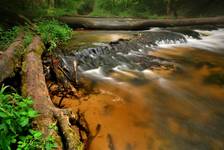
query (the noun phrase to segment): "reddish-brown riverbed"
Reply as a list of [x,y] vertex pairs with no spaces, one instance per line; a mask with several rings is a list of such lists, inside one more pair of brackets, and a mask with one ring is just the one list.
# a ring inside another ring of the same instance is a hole
[[[182,46],[174,48],[162,48],[155,51],[151,51],[147,54],[168,59],[172,61],[172,67],[159,66],[152,69],[146,69],[140,72],[135,70],[116,70],[110,74],[110,80],[96,80],[93,89],[94,92],[80,99],[72,98],[65,98],[62,103],[67,107],[71,108],[75,111],[79,110],[84,113],[91,131],[94,135],[98,123],[101,127],[99,133],[94,139],[90,146],[90,150],[185,150],[193,149],[202,150],[210,149],[219,150],[224,149],[224,68],[224,54],[196,48]],[[60,98],[54,97],[53,100],[57,104]]]

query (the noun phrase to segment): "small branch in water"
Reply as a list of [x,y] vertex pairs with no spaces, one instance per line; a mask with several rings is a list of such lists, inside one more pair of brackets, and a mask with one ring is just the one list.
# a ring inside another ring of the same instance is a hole
[[107,137],[109,145],[107,146],[109,146],[109,150],[115,150],[114,144],[111,134],[108,134]]
[[60,105],[63,103],[62,102],[65,97],[65,95],[64,93],[60,100],[58,106],[60,108],[64,107]]
[[77,61],[75,59],[73,62],[73,70],[74,68],[73,77],[73,81],[74,79],[76,86],[78,84],[77,73]]

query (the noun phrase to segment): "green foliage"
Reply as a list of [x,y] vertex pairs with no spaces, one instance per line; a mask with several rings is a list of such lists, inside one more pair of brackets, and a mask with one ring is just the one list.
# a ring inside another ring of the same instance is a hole
[[3,29],[0,25],[0,32],[3,32]]
[[32,42],[33,37],[33,33],[30,31],[26,31],[25,34],[23,42],[24,49],[25,48]]
[[110,16],[129,17],[133,17],[150,18],[160,15],[164,15],[166,11],[165,10],[165,4],[163,0],[150,0],[152,1],[144,0],[103,0],[105,1],[99,0],[95,0],[95,3],[93,11],[91,14],[93,16],[104,16],[106,13],[106,16]]
[[29,131],[29,135],[25,136],[21,136],[19,141],[18,144],[17,150],[34,150],[38,149],[43,150],[51,150],[58,147],[57,146],[55,143],[55,139],[51,136],[47,137],[49,138],[44,139],[42,133],[40,131],[30,130]]
[[77,13],[81,15],[87,15],[93,11],[95,0],[84,0],[80,2],[77,8]]
[[[21,14],[28,17],[32,18],[37,17],[37,18],[41,17],[52,16],[59,16],[69,14],[76,14],[77,10],[78,6],[79,7],[83,0],[11,0],[9,4],[9,1],[7,0],[1,0],[0,3],[0,10],[6,11],[5,7],[6,8],[13,14]],[[3,15],[3,17],[7,19],[8,18]]]
[[10,29],[5,31],[2,29],[0,31],[0,49],[6,49],[9,45],[17,36],[20,30],[20,28],[16,26]]
[[3,150],[9,150],[13,149],[22,150],[34,150],[39,149],[46,150],[50,150],[56,147],[54,140],[52,137],[48,137],[47,139],[43,138],[42,133],[38,131],[32,130],[31,129],[31,123],[32,119],[38,116],[37,112],[31,107],[33,103],[31,99],[29,98],[24,98],[17,94],[18,93],[7,94],[5,90],[8,88],[3,86],[0,90],[0,145],[0,149]]
[[56,48],[58,44],[63,43],[64,43],[70,39],[72,35],[72,29],[70,28],[66,25],[58,22],[59,21],[53,20],[46,20],[42,21],[41,20],[38,24],[37,22],[37,30],[36,28],[38,35],[39,33],[42,39],[46,45],[49,45],[48,51],[51,51]]

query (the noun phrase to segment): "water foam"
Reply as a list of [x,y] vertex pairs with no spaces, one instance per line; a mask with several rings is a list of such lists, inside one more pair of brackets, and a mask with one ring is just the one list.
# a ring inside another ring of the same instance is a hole
[[197,32],[201,35],[201,39],[195,39],[186,36],[187,42],[185,43],[178,42],[174,43],[164,42],[159,42],[157,43],[159,47],[160,48],[164,48],[181,47],[187,47],[196,48],[204,50],[206,50],[219,53],[224,53],[224,29],[219,29],[217,30],[208,31],[204,30],[194,30]]

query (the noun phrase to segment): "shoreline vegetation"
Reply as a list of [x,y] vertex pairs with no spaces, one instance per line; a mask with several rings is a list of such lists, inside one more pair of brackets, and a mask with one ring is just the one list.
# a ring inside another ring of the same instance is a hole
[[[82,114],[78,110],[75,114],[68,109],[63,109],[53,104],[49,90],[57,82],[55,91],[63,95],[60,101],[69,93],[79,98],[83,96],[82,90],[76,82],[76,76],[72,79],[67,79],[65,74],[61,68],[55,50],[63,45],[72,38],[73,27],[92,29],[121,30],[140,30],[155,26],[159,27],[197,25],[224,25],[224,17],[214,17],[217,16],[224,16],[223,8],[224,2],[208,0],[189,1],[185,0],[99,0],[35,0],[31,1],[27,0],[1,0],[0,5],[0,11],[2,15],[0,22],[0,69],[2,70],[0,76],[0,135],[7,138],[0,138],[0,149],[6,150],[15,149],[19,150],[30,149],[36,149],[51,150],[56,149],[81,150],[87,148],[95,136],[90,133],[88,128],[88,124]],[[44,62],[43,57],[47,57],[47,67]],[[73,69],[76,70],[77,63],[73,62]],[[17,90],[8,90],[8,85]],[[183,19],[181,18],[193,18],[199,19]],[[51,76],[49,80],[47,75]],[[137,18],[136,20],[129,18]],[[19,119],[14,123],[15,119]],[[198,7],[203,8],[199,10]]]

